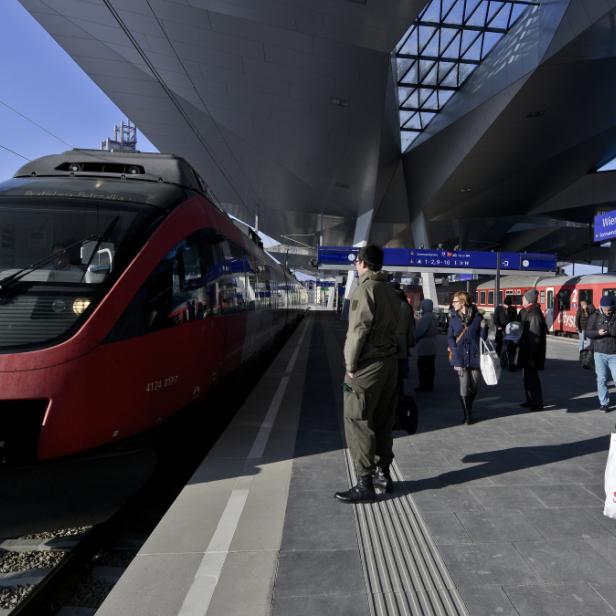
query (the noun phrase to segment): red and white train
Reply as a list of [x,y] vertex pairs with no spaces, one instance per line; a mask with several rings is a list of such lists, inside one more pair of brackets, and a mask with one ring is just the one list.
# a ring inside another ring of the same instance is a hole
[[[502,276],[500,283],[501,302],[507,296],[511,296],[513,305],[521,307],[523,294],[531,288],[536,288],[539,293],[539,303],[546,317],[546,321],[552,334],[576,334],[575,318],[580,301],[585,300],[598,307],[602,296],[610,294],[616,295],[616,275],[610,274],[594,274],[579,276],[534,277],[522,276]],[[494,279],[478,285],[476,293],[477,305],[481,310],[494,311],[495,289]]]
[[44,460],[91,449],[149,430],[195,399],[203,398],[209,389],[272,344],[277,335],[307,310],[307,293],[303,286],[235,225],[207,196],[207,189],[190,165],[180,158],[164,155],[74,150],[58,155],[44,157],[23,166],[14,178],[0,185],[0,461]]

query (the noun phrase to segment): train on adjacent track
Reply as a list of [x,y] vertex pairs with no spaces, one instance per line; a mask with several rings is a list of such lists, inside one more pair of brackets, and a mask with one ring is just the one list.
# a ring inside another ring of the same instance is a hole
[[[304,286],[287,270],[279,265],[210,198],[206,185],[186,160],[170,155],[75,150],[35,160],[21,168],[13,179],[0,184],[0,462],[24,462],[51,459],[104,446],[150,430],[193,401],[204,398],[212,386],[224,380],[271,345],[281,332],[296,322],[307,309],[308,297]],[[220,413],[220,409],[205,408],[203,412]]]
[[[536,288],[539,294],[538,301],[545,315],[550,332],[557,335],[577,335],[575,319],[580,300],[585,300],[597,306],[604,295],[616,295],[616,274],[591,274],[593,275],[569,276],[564,275],[540,277],[518,276],[503,276],[500,281],[500,301],[504,301],[504,297],[511,296],[513,306],[522,307],[522,297],[529,289]],[[477,285],[476,296],[478,308],[485,311],[493,311],[495,306],[495,281],[493,279]]]

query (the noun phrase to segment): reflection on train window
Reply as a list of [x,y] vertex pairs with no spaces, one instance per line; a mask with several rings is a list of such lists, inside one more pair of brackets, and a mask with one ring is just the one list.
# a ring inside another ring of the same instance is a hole
[[545,302],[545,292],[546,291],[542,290],[540,292],[540,298],[539,300],[540,304],[544,304]]
[[561,289],[558,293],[558,302],[559,310],[569,310],[570,308],[571,289]]
[[591,289],[580,289],[578,295],[578,302],[585,301],[592,305],[593,302],[593,290]]
[[547,292],[547,301],[546,308],[549,309],[553,309],[554,305],[554,293],[553,289],[549,289]]
[[207,277],[205,273],[215,265],[210,252],[201,249],[199,234],[194,234],[177,244],[166,256],[146,282],[145,289],[145,329],[149,332],[203,318],[212,311],[207,291]]
[[616,296],[616,289],[612,288],[605,288],[604,290],[603,288],[602,295],[604,296],[611,295]]

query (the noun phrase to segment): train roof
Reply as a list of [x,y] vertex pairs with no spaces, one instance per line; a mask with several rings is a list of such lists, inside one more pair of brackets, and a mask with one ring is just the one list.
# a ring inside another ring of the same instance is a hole
[[[573,276],[564,275],[556,276],[505,276],[501,277],[500,285],[501,289],[513,287],[554,286],[586,284],[614,283],[616,286],[616,274],[589,274],[591,275]],[[477,290],[494,289],[494,278],[477,285]]]
[[616,283],[616,274],[593,274],[581,276],[580,283],[583,284],[593,284],[610,282]]
[[[501,289],[511,287],[531,287],[536,286],[541,279],[546,277],[534,275],[536,276],[509,275],[511,276],[502,276],[500,280],[500,285]],[[494,289],[495,280],[494,278],[477,285],[477,290]]]
[[111,152],[100,150],[74,149],[63,153],[44,156],[29,162],[20,168],[14,178],[33,177],[104,177],[135,181],[157,182],[171,184],[206,194],[207,186],[189,163],[183,158],[170,154],[131,152]]

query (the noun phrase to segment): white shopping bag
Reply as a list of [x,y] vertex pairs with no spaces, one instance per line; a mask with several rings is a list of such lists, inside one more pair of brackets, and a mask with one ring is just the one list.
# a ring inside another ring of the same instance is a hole
[[480,347],[481,351],[480,360],[480,368],[483,379],[486,385],[496,385],[501,375],[501,364],[498,356],[490,341],[487,342],[480,338]]
[[605,472],[605,490],[606,496],[604,510],[604,515],[611,518],[616,518],[616,433],[612,433],[611,436],[610,445]]

